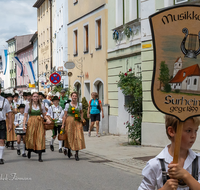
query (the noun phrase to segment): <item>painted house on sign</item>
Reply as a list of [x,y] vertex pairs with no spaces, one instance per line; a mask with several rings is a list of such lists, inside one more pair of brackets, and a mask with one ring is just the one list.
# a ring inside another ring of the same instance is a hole
[[200,69],[198,64],[193,65],[189,67],[182,69],[182,63],[181,58],[177,58],[179,59],[175,62],[174,67],[173,77],[175,77],[169,82],[171,85],[171,87],[173,90],[178,89],[181,91],[200,91]]

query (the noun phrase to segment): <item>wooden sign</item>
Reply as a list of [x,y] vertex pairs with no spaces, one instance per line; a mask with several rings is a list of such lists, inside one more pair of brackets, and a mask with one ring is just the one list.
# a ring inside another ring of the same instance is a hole
[[152,84],[152,99],[156,108],[163,113],[177,117],[179,121],[177,125],[173,163],[178,163],[181,143],[183,125],[183,121],[191,117],[200,115],[200,42],[200,6],[196,5],[184,5],[180,6],[175,6],[157,13],[149,17],[151,26],[154,54],[154,66]]
[[154,68],[152,84],[152,96],[153,102],[157,109],[162,112],[177,117],[180,121],[184,121],[188,118],[200,115],[200,43],[200,6],[196,5],[183,5],[181,6],[176,6],[162,11],[150,16],[150,22],[152,33],[154,53]]

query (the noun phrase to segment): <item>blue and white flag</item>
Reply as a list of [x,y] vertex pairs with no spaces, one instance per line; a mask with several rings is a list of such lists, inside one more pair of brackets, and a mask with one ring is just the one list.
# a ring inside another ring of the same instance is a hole
[[8,52],[9,51],[5,50],[4,49],[2,57],[3,67],[3,73],[5,76],[7,69],[7,60]]
[[23,66],[18,57],[16,56],[17,57],[13,57],[13,60],[18,66],[21,70],[21,72],[20,76],[24,75],[23,74]]
[[33,63],[29,61],[28,63],[25,63],[27,71],[28,71],[28,74],[31,84],[35,84],[36,80],[35,81],[35,76],[32,64]]

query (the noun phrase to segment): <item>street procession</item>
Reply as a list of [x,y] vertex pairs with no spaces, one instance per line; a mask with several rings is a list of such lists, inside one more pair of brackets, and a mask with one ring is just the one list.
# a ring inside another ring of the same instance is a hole
[[[52,137],[50,143],[50,147],[51,151],[54,151],[54,146],[53,142],[57,136],[59,143],[59,150],[56,152],[63,153],[70,158],[72,155],[71,150],[76,152],[74,160],[79,161],[78,151],[86,148],[83,131],[83,124],[86,121],[83,119],[82,104],[77,102],[77,93],[72,91],[71,100],[65,95],[66,91],[64,89],[60,91],[63,96],[58,93],[53,96],[50,92],[47,96],[42,92],[32,92],[24,90],[20,96],[18,91],[12,89],[1,91],[1,108],[2,112],[1,117],[3,119],[0,132],[1,142],[0,157],[0,164],[4,164],[3,156],[4,148],[11,148],[13,151],[15,142],[17,147],[16,155],[20,155],[29,159],[31,158],[31,152],[38,154],[38,161],[43,163],[42,152],[45,152],[45,130],[52,130]],[[60,95],[63,100],[60,103]],[[67,111],[70,118],[67,117]],[[48,95],[52,95],[50,99]]]
[[0,156],[0,190],[140,190],[200,190],[200,66],[200,0],[5,0],[0,0]]

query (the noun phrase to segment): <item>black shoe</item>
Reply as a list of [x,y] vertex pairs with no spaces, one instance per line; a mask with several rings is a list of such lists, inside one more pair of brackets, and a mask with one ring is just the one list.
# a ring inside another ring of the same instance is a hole
[[39,152],[39,156],[38,160],[39,162],[43,162],[42,158],[42,154],[40,153]]
[[38,159],[39,162],[43,162],[43,160],[42,159]]
[[21,157],[27,157],[25,153],[21,155],[23,156]]
[[59,151],[59,153],[62,153],[62,148],[60,148]]
[[13,147],[12,145],[11,150],[15,150],[14,145]]
[[28,151],[28,159],[32,158],[31,157],[31,151]]
[[4,160],[2,159],[0,159],[0,164],[4,164]]
[[70,159],[71,155],[71,149],[68,149],[68,156]]
[[79,161],[79,159],[78,154],[75,154],[75,160],[78,161]]
[[10,144],[10,142],[6,142],[6,148],[8,148]]
[[54,151],[54,146],[52,145],[50,145],[50,150],[53,151]]
[[67,155],[67,149],[64,149],[64,155]]
[[21,152],[19,148],[17,151],[18,156],[19,155],[21,155]]

